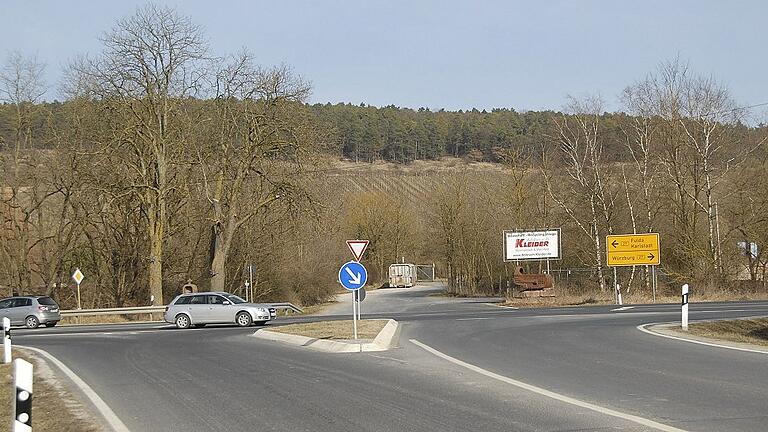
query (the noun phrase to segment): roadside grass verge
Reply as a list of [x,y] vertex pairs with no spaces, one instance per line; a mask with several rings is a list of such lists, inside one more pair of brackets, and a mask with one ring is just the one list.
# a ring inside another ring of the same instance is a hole
[[[342,320],[338,321],[328,321],[277,326],[268,328],[269,331],[303,336],[317,339],[348,340],[354,338],[353,331],[353,324],[352,320]],[[388,320],[362,320],[358,322],[358,339],[374,339],[383,328],[387,324]]]
[[[65,389],[45,362],[14,349],[14,358],[21,358],[28,361],[34,365],[32,413],[32,430],[36,432],[100,432],[104,430],[91,416],[71,393]],[[13,381],[13,369],[12,364],[0,364],[0,377],[2,389],[0,391],[0,424],[11,425],[11,420]]]
[[[560,292],[556,291],[556,297],[526,298],[508,298],[500,305],[524,308],[543,307],[556,307],[602,305],[614,305],[615,301],[610,291],[604,293],[596,292],[579,294],[566,292]],[[690,299],[691,303],[709,302],[765,300],[766,296],[740,294],[723,291],[716,292],[700,293],[694,292]],[[644,293],[634,293],[628,294],[622,293],[623,305],[644,304],[675,304],[680,302],[680,294],[675,294],[656,295],[655,302],[652,295]]]
[[689,333],[697,336],[734,342],[745,343],[768,346],[768,318],[759,318],[755,319],[746,319],[692,323],[689,326]]

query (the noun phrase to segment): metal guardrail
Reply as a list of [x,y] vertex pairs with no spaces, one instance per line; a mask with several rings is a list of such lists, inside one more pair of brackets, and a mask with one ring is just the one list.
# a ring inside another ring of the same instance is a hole
[[60,312],[63,317],[72,316],[91,316],[114,315],[148,314],[157,313],[163,313],[165,309],[165,306],[146,306],[144,307],[133,307],[115,308],[85,309],[63,310]]
[[279,310],[284,310],[288,311],[289,310],[295,313],[303,313],[302,309],[288,302],[283,302],[281,303],[270,303],[272,306]]
[[[125,315],[144,314],[163,313],[166,306],[144,306],[142,307],[105,308],[97,309],[87,309],[63,310],[60,312],[63,317],[95,316],[114,315]],[[270,304],[278,310],[284,310],[296,313],[303,313],[302,309],[288,302]]]

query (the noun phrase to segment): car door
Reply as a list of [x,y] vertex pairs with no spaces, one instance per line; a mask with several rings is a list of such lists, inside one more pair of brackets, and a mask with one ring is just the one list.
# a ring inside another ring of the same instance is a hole
[[27,316],[33,315],[37,312],[32,299],[30,298],[18,298],[17,301],[17,315],[21,324],[24,324]]
[[184,309],[186,309],[193,323],[205,323],[214,322],[210,320],[206,295],[193,295]]
[[10,304],[7,310],[7,316],[10,320],[12,325],[20,325],[24,323],[25,315],[25,299],[21,298],[10,298]]
[[1,301],[0,302],[0,320],[2,320],[2,318],[7,318],[11,321],[11,314],[12,312],[11,307],[12,303],[13,305],[14,299],[5,299]]
[[208,300],[209,312],[211,319],[215,322],[223,323],[228,322],[234,322],[235,318],[235,314],[232,308],[231,304],[225,304],[225,303],[230,303],[227,299],[220,295],[214,295],[208,295]]

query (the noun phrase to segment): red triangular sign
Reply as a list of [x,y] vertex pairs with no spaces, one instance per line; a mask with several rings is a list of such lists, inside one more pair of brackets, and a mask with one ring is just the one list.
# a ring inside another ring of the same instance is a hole
[[356,261],[360,261],[360,260],[368,246],[369,242],[368,240],[347,240],[346,242]]

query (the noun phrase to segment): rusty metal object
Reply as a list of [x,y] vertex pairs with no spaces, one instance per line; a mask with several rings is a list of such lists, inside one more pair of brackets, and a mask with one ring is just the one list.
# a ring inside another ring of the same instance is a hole
[[519,297],[554,297],[554,280],[552,276],[548,274],[526,274],[523,268],[518,266],[513,277],[513,281],[517,286],[521,287],[521,292],[519,293]]

